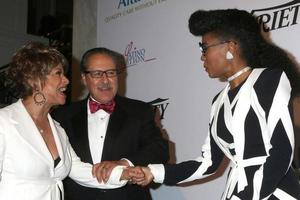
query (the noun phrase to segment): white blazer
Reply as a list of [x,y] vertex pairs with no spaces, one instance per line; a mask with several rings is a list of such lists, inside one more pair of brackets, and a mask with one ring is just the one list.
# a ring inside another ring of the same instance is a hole
[[48,117],[58,151],[61,160],[58,165],[54,168],[54,161],[43,139],[29,114],[23,104],[21,100],[0,110],[0,199],[7,200],[59,200],[61,190],[63,197],[63,188],[62,181],[67,175],[83,186],[101,188],[116,188],[125,185],[127,181],[119,181],[122,171],[122,167],[115,168],[111,177],[107,184],[99,184],[96,179],[91,176],[92,165],[86,163],[82,163],[75,153],[70,144],[67,136],[64,130],[57,122],[53,120],[48,113]]

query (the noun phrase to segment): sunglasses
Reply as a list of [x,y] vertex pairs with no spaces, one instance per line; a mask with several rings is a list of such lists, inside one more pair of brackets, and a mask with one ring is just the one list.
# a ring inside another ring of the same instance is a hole
[[205,54],[209,48],[223,44],[231,42],[232,41],[224,41],[216,43],[210,45],[206,45],[200,42],[199,43],[199,47],[203,55],[204,54]]

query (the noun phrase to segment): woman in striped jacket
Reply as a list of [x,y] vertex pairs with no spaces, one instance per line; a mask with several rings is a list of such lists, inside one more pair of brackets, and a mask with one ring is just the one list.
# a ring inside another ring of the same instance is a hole
[[202,36],[202,40],[199,44],[202,51],[201,59],[204,63],[204,68],[210,77],[228,81],[228,85],[213,99],[208,135],[202,148],[202,154],[197,159],[175,164],[163,165],[159,164],[151,165],[143,169],[146,176],[146,180],[132,179],[140,185],[146,185],[151,181],[169,184],[175,184],[190,181],[212,175],[217,169],[225,156],[230,160],[230,169],[224,193],[221,199],[244,200],[274,199],[287,200],[293,200],[300,199],[300,187],[291,165],[293,159],[294,141],[291,100],[293,95],[298,93],[300,82],[296,67],[283,50],[267,42],[262,35],[260,26],[253,15],[245,11],[235,9],[215,10],[207,11],[199,10],[192,14],[189,20],[190,32],[196,36]]

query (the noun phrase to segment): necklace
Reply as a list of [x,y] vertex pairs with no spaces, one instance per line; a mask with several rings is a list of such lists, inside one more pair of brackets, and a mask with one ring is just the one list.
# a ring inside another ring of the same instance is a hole
[[242,74],[250,70],[251,68],[247,66],[245,67],[234,74],[228,78],[227,77],[227,81],[232,81],[233,80]]
[[39,132],[42,134],[44,133],[44,129],[40,127],[36,121],[34,121],[35,124]]
[[35,123],[38,130],[42,135],[44,133],[44,129],[41,128]]

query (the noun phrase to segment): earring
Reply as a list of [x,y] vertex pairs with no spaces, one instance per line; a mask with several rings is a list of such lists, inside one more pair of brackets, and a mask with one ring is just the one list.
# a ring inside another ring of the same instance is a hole
[[234,56],[233,55],[230,51],[227,51],[226,55],[226,59],[229,60],[233,59]]
[[39,91],[36,91],[33,97],[33,99],[36,105],[40,106],[44,104],[46,101],[46,99],[43,93]]

